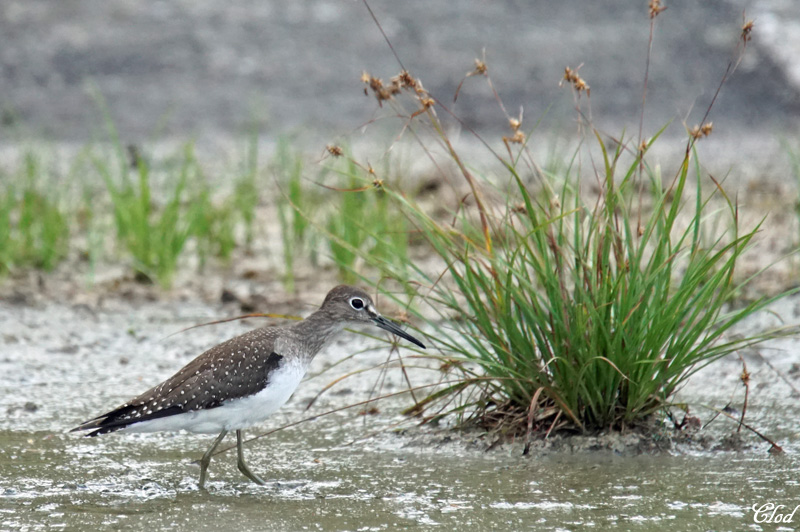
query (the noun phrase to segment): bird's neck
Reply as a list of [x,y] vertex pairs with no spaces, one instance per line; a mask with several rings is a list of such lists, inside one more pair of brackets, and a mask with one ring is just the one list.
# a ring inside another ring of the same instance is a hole
[[291,327],[292,331],[296,334],[296,338],[304,344],[304,351],[309,361],[331,341],[345,326],[344,322],[330,318],[324,310],[320,309],[306,318]]

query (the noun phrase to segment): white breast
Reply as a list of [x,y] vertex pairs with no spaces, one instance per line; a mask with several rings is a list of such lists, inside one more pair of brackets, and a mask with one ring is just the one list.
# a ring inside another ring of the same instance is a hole
[[287,402],[300,383],[306,372],[306,367],[300,364],[287,363],[270,375],[269,383],[266,388],[251,396],[226,402],[221,406],[207,410],[200,410],[133,424],[120,431],[125,432],[186,431],[198,433],[219,433],[225,430],[237,430],[249,427],[265,420]]

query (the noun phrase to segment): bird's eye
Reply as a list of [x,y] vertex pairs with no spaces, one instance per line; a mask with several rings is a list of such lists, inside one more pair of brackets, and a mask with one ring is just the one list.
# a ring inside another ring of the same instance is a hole
[[363,300],[357,297],[353,297],[355,298],[351,298],[349,302],[352,308],[356,310],[360,310],[364,307],[364,303]]

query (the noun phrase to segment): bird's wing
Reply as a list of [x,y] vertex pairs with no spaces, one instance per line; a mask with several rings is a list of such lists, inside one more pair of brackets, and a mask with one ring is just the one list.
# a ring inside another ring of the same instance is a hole
[[196,358],[167,380],[111,411],[81,424],[72,431],[97,429],[87,435],[93,436],[118,430],[132,424],[197,410],[215,408],[228,401],[253,395],[265,387],[271,373],[279,366],[283,356],[274,352],[276,329],[265,328],[254,330],[215,346]]

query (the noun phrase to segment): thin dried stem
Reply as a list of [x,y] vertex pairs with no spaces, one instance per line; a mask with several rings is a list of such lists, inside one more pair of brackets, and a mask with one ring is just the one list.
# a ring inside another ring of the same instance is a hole
[[740,379],[745,388],[745,393],[741,415],[739,425],[737,429],[737,433],[741,431],[746,413],[748,404],[749,392],[749,388],[750,374],[747,368],[746,362],[740,352],[738,355],[742,364],[742,371],[740,377]]

